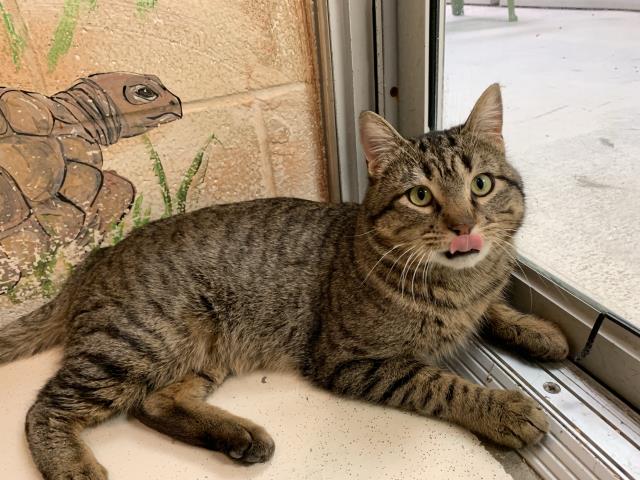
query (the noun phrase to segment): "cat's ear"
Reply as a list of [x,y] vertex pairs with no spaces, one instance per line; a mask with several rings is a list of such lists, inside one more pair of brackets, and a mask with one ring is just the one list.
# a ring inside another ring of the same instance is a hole
[[463,126],[463,130],[477,136],[484,137],[488,140],[496,142],[502,143],[503,110],[501,93],[499,84],[494,83],[485,90],[477,101],[471,113]]
[[363,111],[359,117],[359,122],[360,138],[367,164],[368,172],[370,177],[375,178],[379,177],[394,157],[393,153],[397,153],[399,146],[406,142],[406,141],[389,123],[376,113],[369,111]]

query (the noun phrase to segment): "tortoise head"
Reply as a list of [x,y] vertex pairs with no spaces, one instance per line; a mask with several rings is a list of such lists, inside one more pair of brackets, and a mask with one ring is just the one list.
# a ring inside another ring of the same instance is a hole
[[120,138],[124,138],[139,135],[161,124],[170,122],[182,117],[181,100],[168,90],[157,76],[122,72],[108,73],[94,74],[89,77],[90,81],[96,84],[106,93],[117,108],[121,125]]

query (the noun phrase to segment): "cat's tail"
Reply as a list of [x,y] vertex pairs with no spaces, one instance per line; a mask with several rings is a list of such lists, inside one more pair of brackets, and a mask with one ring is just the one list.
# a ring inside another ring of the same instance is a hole
[[17,359],[30,356],[61,344],[66,340],[68,320],[72,299],[83,283],[84,274],[99,260],[105,256],[109,247],[96,249],[76,267],[65,283],[57,297],[48,303],[8,324],[0,327],[0,364],[7,363]]
[[6,325],[0,327],[0,364],[5,363],[35,354],[53,347],[63,342],[66,334],[66,309],[62,308],[60,296],[50,302]]

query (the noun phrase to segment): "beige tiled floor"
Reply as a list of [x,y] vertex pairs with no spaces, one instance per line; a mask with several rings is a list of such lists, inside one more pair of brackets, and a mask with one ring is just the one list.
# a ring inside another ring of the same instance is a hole
[[[250,467],[238,466],[219,454],[181,444],[150,430],[134,420],[119,417],[86,432],[84,437],[102,463],[110,472],[112,480],[227,479],[351,479],[448,479],[507,479],[511,478],[474,436],[461,429],[439,421],[337,398],[292,376],[258,373],[227,381],[209,401],[238,414],[250,418],[266,427],[276,441],[276,454],[269,463]],[[0,367],[0,480],[37,480],[39,476],[29,456],[24,434],[24,417],[38,390],[55,370],[60,352],[53,351]]]

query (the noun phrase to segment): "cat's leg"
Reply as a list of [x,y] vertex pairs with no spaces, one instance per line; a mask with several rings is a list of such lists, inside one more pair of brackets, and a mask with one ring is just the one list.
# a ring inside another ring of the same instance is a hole
[[206,403],[205,399],[222,381],[224,377],[213,375],[191,375],[182,380],[155,392],[145,399],[141,407],[133,414],[144,424],[160,432],[187,443],[224,453],[236,460],[246,463],[264,462],[270,459],[275,449],[274,441],[263,428],[246,419],[234,415],[224,410]]
[[355,359],[337,363],[319,373],[315,381],[328,389],[343,395],[361,399],[451,421],[505,446],[519,448],[538,442],[549,428],[546,417],[537,403],[519,391],[489,389],[469,382],[454,374],[411,358],[392,358],[388,359]]
[[496,339],[501,343],[532,358],[557,361],[566,358],[569,352],[569,348],[566,338],[558,326],[551,322],[531,314],[524,314],[517,311],[505,303],[492,304],[486,313],[485,333]]
[[139,383],[128,377],[126,371],[106,356],[97,354],[88,354],[64,360],[64,364],[54,377],[50,379],[39,393],[35,402],[28,412],[26,422],[26,434],[30,450],[35,463],[45,480],[107,480],[107,472],[96,460],[93,454],[80,437],[81,431],[86,427],[100,422],[119,412],[125,411],[146,393],[145,383]]

